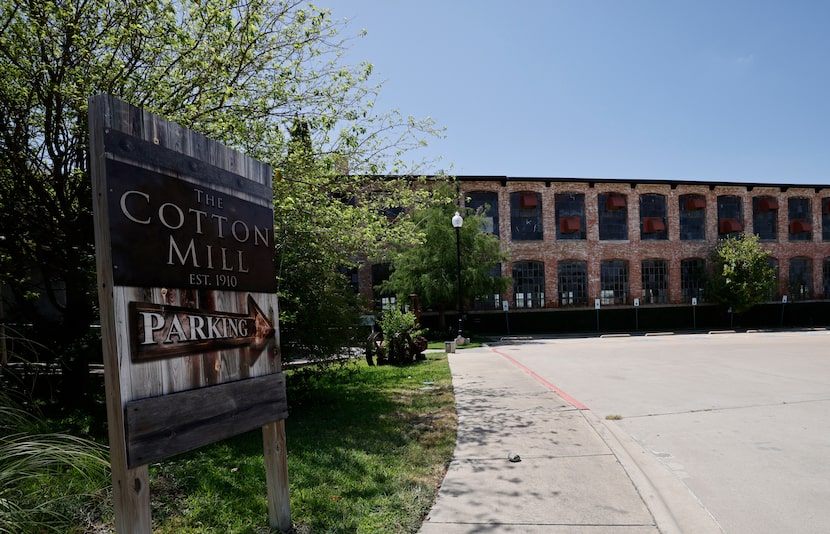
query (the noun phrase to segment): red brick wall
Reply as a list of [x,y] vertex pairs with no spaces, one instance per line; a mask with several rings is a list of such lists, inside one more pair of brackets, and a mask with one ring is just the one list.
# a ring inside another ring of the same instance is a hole
[[[459,177],[462,193],[477,191],[493,191],[499,194],[499,218],[502,249],[508,252],[511,263],[503,266],[503,274],[510,275],[514,261],[540,261],[545,263],[546,307],[556,307],[558,303],[557,263],[561,260],[587,261],[589,305],[600,295],[600,263],[604,260],[627,260],[629,267],[630,300],[642,296],[641,261],[648,259],[666,260],[669,268],[669,299],[671,303],[681,303],[680,269],[681,261],[688,258],[706,258],[718,238],[717,197],[723,195],[736,195],[742,199],[744,232],[752,232],[752,197],[757,196],[773,196],[779,200],[778,221],[778,239],[774,242],[762,242],[763,246],[778,260],[781,284],[788,279],[789,260],[794,257],[806,257],[812,260],[814,297],[824,297],[822,267],[824,259],[830,256],[830,242],[822,241],[821,222],[821,198],[830,196],[830,187],[814,188],[732,184],[668,183],[613,181],[524,180],[520,179],[481,179]],[[511,241],[510,193],[527,191],[541,194],[544,239],[539,241]],[[567,192],[584,193],[587,236],[586,240],[557,240],[554,195]],[[627,196],[628,226],[628,240],[599,241],[597,195],[612,192]],[[666,198],[668,240],[642,241],[640,237],[640,195],[648,193],[660,194]],[[681,241],[679,234],[679,197],[685,194],[700,194],[706,198],[706,241]],[[806,197],[811,199],[813,238],[808,242],[790,242],[788,236],[789,225],[787,203],[789,197]],[[505,297],[513,303],[512,288]]]

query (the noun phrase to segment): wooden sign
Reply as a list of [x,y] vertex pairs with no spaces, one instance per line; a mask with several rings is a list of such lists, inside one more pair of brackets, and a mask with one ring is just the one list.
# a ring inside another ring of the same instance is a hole
[[[273,234],[273,209],[216,190],[193,181],[187,181],[119,161],[107,161],[107,172],[117,180],[110,180],[108,193],[114,284],[125,286],[195,288],[243,291],[275,292],[276,286]],[[115,137],[110,132],[105,141]],[[153,234],[155,239],[147,239],[147,234]]]
[[287,480],[284,423],[287,413],[284,376],[281,369],[275,288],[272,168],[189,130],[106,95],[90,98],[89,113],[91,172],[93,191],[98,285],[103,345],[116,532],[151,533],[148,464],[261,426],[263,435],[270,526],[286,531],[291,527]]
[[131,360],[135,362],[193,354],[238,347],[247,347],[261,352],[274,335],[275,331],[268,319],[259,308],[253,298],[248,297],[248,313],[242,314],[218,312],[148,303],[130,303],[131,351]]

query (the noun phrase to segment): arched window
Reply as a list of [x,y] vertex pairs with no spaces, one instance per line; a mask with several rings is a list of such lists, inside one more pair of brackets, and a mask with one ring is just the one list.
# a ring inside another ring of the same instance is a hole
[[513,263],[512,279],[513,277],[514,303],[514,307],[519,308],[539,308],[544,307],[545,301],[545,284],[544,263],[536,261],[522,261]]
[[624,260],[608,260],[601,262],[601,301],[603,305],[624,304],[628,302],[629,298],[629,273],[628,262]]
[[753,232],[763,241],[774,241],[778,238],[777,234],[778,202],[776,198],[768,196],[753,197]]
[[585,195],[581,193],[557,193],[555,196],[555,216],[557,221],[556,238],[559,240],[582,240],[586,239],[585,207]]
[[681,240],[705,240],[706,202],[704,195],[690,194],[679,196],[679,228]]
[[[472,307],[476,310],[499,310],[502,306],[502,296],[499,294],[489,294],[487,295],[476,296],[473,301]],[[496,278],[501,277],[502,269],[500,264],[492,266],[489,273],[492,278]]]
[[644,194],[640,196],[640,236],[641,240],[667,240],[668,236],[666,203],[666,196],[657,194]]
[[789,279],[788,288],[791,300],[806,300],[812,298],[812,261],[808,258],[801,257],[791,258],[789,264]]
[[642,291],[642,298],[644,303],[668,303],[668,264],[666,260],[643,260],[641,265]]
[[627,198],[624,194],[616,193],[603,193],[598,195],[598,206],[599,240],[624,240],[628,239],[627,221]]
[[494,192],[479,191],[477,192],[471,192],[466,195],[467,197],[466,207],[470,208],[476,212],[480,212],[484,217],[484,226],[483,231],[490,233],[498,237],[499,235],[499,216],[498,193]]
[[511,194],[511,238],[516,241],[523,240],[543,240],[542,205],[541,195],[539,193],[527,192],[516,192]]
[[692,298],[696,298],[698,303],[704,303],[703,293],[703,289],[705,278],[705,260],[701,258],[690,258],[681,261],[681,297],[683,302],[688,303],[692,303]]
[[788,205],[789,227],[789,241],[812,241],[812,219],[810,202],[810,198],[788,198]]
[[822,212],[821,216],[822,232],[822,241],[830,241],[830,197],[826,197],[821,199]]
[[391,263],[380,263],[372,265],[372,277],[373,297],[375,309],[380,310],[384,310],[394,308],[396,304],[396,298],[394,294],[382,292],[378,287],[382,282],[390,278],[391,271]]
[[718,196],[717,202],[718,216],[718,238],[724,238],[739,233],[743,232],[743,223],[742,200],[740,197],[731,195]]
[[586,261],[560,261],[558,264],[558,274],[559,306],[582,306],[587,305],[588,299],[587,286],[588,274]]

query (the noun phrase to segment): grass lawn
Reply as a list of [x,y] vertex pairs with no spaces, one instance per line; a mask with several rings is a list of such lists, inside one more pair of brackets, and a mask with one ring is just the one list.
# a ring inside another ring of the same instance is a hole
[[[363,362],[318,377],[300,369],[288,373],[289,417],[286,422],[289,479],[292,519],[297,533],[415,533],[431,506],[454,449],[456,420],[449,367],[445,353],[430,353],[426,360],[406,367],[370,367]],[[150,468],[153,529],[155,533],[269,533],[261,432],[256,431],[154,464]]]

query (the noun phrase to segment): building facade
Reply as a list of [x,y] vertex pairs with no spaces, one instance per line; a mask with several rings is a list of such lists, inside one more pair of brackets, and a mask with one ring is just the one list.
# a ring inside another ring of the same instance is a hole
[[[785,294],[789,301],[830,299],[830,185],[810,185],[716,182],[562,178],[525,178],[502,176],[457,176],[459,193],[466,207],[486,211],[486,230],[496,235],[509,258],[498,274],[513,277],[512,287],[503,295],[484,296],[469,304],[472,310],[501,310],[505,301],[511,310],[594,307],[599,300],[601,307],[641,305],[706,303],[701,273],[708,268],[708,255],[719,239],[735,234],[758,234],[762,247],[769,252],[778,275],[778,286],[769,301],[780,301]],[[372,289],[389,276],[389,264],[375,264],[360,270],[360,292],[374,300],[377,309],[392,304],[395,298]]]
[[810,300],[830,298],[830,186],[635,180],[609,180],[460,176],[457,183],[467,207],[485,209],[488,219],[488,229],[498,236],[511,261],[502,267],[502,273],[514,279],[509,294],[480,299],[474,307],[478,309],[500,308],[499,301],[505,298],[512,309],[533,308],[593,307],[598,299],[602,306],[641,304],[688,304],[694,299],[705,303],[701,273],[707,266],[707,256],[719,239],[737,233],[758,234],[763,247],[770,253],[778,273],[778,290],[770,299]]

